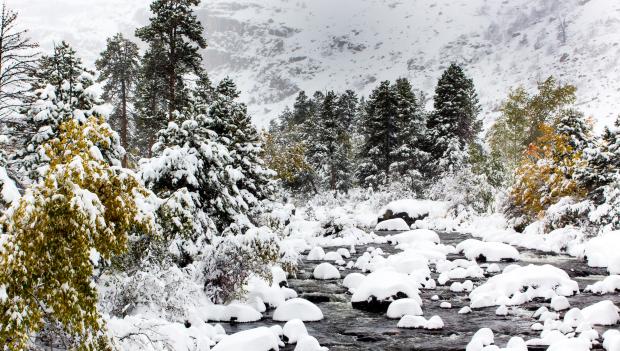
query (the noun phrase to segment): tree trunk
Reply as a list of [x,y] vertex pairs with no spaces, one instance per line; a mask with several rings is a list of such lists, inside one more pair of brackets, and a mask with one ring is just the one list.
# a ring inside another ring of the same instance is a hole
[[125,149],[125,153],[122,162],[123,167],[128,167],[128,127],[127,104],[127,89],[125,80],[123,78],[121,85],[122,94],[121,99],[122,99],[121,104],[122,104],[121,119],[120,132],[121,130],[121,143],[124,149]]

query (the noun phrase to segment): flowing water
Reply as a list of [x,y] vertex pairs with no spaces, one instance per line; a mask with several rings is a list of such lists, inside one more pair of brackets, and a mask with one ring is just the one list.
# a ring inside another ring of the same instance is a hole
[[[438,314],[445,324],[442,330],[404,329],[396,327],[398,320],[388,319],[384,313],[374,313],[353,309],[350,302],[351,296],[342,285],[342,280],[316,280],[312,278],[313,268],[322,262],[302,260],[297,277],[288,280],[289,287],[297,291],[300,297],[314,302],[323,312],[325,318],[319,322],[305,323],[309,333],[332,351],[375,350],[463,350],[475,332],[480,328],[489,327],[495,332],[495,344],[503,347],[511,336],[522,336],[525,340],[539,337],[539,332],[531,330],[530,326],[538,321],[532,315],[542,302],[533,302],[522,305],[507,316],[495,316],[495,307],[474,310],[471,314],[457,314],[459,308],[469,305],[468,292],[456,293],[449,291],[449,285],[453,280],[446,286],[440,286],[432,290],[421,290],[425,319]],[[579,284],[581,290],[595,281],[603,279],[606,274],[604,270],[588,267],[584,261],[563,255],[552,255],[531,250],[520,249],[522,260],[517,264],[551,264],[564,270]],[[604,299],[609,299],[620,305],[620,294],[612,294],[601,296],[585,293],[569,298],[571,306],[581,308]],[[271,316],[273,310],[268,310],[260,322],[237,324],[222,323],[228,334],[260,326],[269,326],[280,323],[272,321]],[[372,244],[367,246],[356,246],[356,252],[349,260],[355,261],[370,246],[381,248],[388,255],[399,251],[389,244],[376,245]],[[443,244],[455,245],[470,237],[466,235],[455,233],[439,233]],[[443,300],[452,303],[452,309],[443,309],[438,306]],[[341,271],[343,278],[349,273],[360,271],[355,269]],[[465,258],[460,255],[449,255],[449,259]],[[466,278],[474,281],[476,286],[482,284],[481,280]],[[441,298],[437,301],[431,300],[432,295],[437,295]],[[288,345],[284,350],[293,350],[294,346]],[[529,350],[546,350],[545,346]],[[499,263],[501,269],[509,263]],[[437,279],[438,274],[433,273],[432,278]],[[541,304],[549,307],[548,303]]]

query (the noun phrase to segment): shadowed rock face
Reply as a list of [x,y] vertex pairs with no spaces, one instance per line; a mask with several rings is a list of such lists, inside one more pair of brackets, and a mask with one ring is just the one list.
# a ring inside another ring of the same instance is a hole
[[[319,322],[305,323],[309,333],[317,338],[320,343],[333,351],[420,350],[428,351],[453,350],[463,350],[475,332],[482,327],[489,327],[494,331],[496,344],[503,347],[512,336],[522,336],[525,340],[540,337],[539,332],[531,330],[530,326],[538,321],[531,316],[542,305],[549,307],[549,301],[533,301],[520,306],[507,316],[496,316],[494,307],[473,310],[470,314],[461,315],[456,312],[461,308],[469,305],[468,292],[457,293],[449,290],[449,285],[439,286],[433,290],[420,289],[425,319],[438,314],[446,325],[440,330],[400,329],[396,327],[398,320],[386,318],[383,308],[375,305],[364,310],[354,308],[350,302],[351,296],[346,288],[342,286],[342,280],[319,281],[312,278],[313,269],[322,261],[309,262],[304,260],[300,264],[300,271],[296,279],[289,279],[289,286],[298,292],[299,296],[315,303],[323,312],[325,319]],[[605,270],[588,267],[583,261],[562,255],[553,255],[531,250],[520,249],[522,260],[519,265],[550,263],[566,271],[572,278],[578,282],[581,289],[606,275]],[[603,299],[610,299],[618,305],[620,301],[620,294],[611,294],[602,296],[586,293],[581,293],[569,299],[571,306],[582,308]],[[256,323],[240,324],[222,324],[228,333],[232,333],[260,326],[268,326],[277,324],[270,319],[273,310],[269,310],[262,321]],[[471,237],[455,233],[439,233],[443,244],[455,245]],[[390,244],[380,245],[372,244],[371,246],[381,248],[387,255],[399,252]],[[367,246],[359,246],[350,259],[354,261],[365,252]],[[443,309],[438,306],[444,301],[451,303],[452,309]],[[476,286],[488,279],[489,275],[482,279],[472,279]],[[465,257],[461,255],[449,255],[448,259],[452,260]],[[343,278],[348,273],[361,271],[354,269],[342,272]],[[528,350],[546,350],[546,347],[532,347]],[[287,345],[283,350],[293,350],[295,345]],[[430,300],[433,295],[438,295],[440,300],[434,301]],[[510,263],[498,263],[502,269]],[[432,277],[436,280],[439,274],[432,272]],[[395,232],[383,232],[387,235]]]

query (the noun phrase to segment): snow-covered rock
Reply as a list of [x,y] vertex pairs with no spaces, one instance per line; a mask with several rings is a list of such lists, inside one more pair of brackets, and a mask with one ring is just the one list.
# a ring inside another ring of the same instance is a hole
[[620,274],[620,271],[615,272],[616,269],[620,269],[620,267],[616,267],[620,261],[620,251],[616,248],[620,247],[620,231],[612,231],[590,239],[585,245],[584,254],[587,258],[588,265],[592,267],[610,267],[614,272],[609,271],[612,274]]
[[328,261],[340,261],[343,259],[341,255],[338,252],[332,251],[328,252],[327,252],[323,258],[323,260]]
[[274,311],[272,319],[276,321],[289,321],[295,319],[299,319],[304,322],[313,321],[318,321],[323,319],[323,314],[319,307],[318,307],[309,301],[301,298],[295,298],[284,302]]
[[445,217],[449,209],[450,203],[446,202],[428,200],[408,199],[403,199],[401,200],[393,201],[383,208],[380,212],[380,217],[385,218],[392,218],[392,216],[406,216],[412,224],[415,220],[427,217],[435,218]]
[[407,224],[403,219],[399,218],[392,218],[394,219],[390,219],[382,221],[377,224],[375,228],[376,231],[404,231],[409,230],[409,226]]
[[465,306],[461,308],[458,312],[458,314],[468,314],[472,312],[471,308],[469,306]]
[[577,282],[571,279],[566,272],[554,266],[548,265],[529,265],[524,267],[516,267],[509,269],[505,269],[503,273],[497,275],[492,277],[485,283],[475,288],[469,295],[471,302],[471,308],[477,308],[498,305],[519,305],[532,300],[538,297],[546,299],[550,299],[555,296],[571,296],[579,291]]
[[440,303],[440,308],[445,309],[451,309],[452,307],[451,303],[450,303],[446,301]]
[[485,242],[474,239],[467,239],[457,245],[455,249],[459,252],[463,252],[466,257],[471,260],[476,260],[494,262],[505,260],[518,261],[520,258],[519,252],[512,246],[507,244],[496,242]]
[[325,252],[324,252],[323,248],[319,247],[315,247],[308,253],[307,258],[307,260],[312,261],[316,261],[323,260],[325,256]]
[[283,327],[283,334],[287,339],[287,343],[293,344],[298,342],[303,336],[308,335],[307,330],[302,320],[298,319],[292,319],[285,323]]
[[243,331],[224,337],[218,344],[213,347],[212,351],[230,351],[249,350],[262,351],[279,350],[279,347],[284,345],[272,329],[265,327],[260,327]]
[[342,285],[351,291],[354,291],[363,281],[365,277],[366,276],[360,273],[349,273],[344,279]]
[[404,315],[399,321],[397,325],[398,328],[402,328],[429,329],[429,330],[436,329],[441,329],[445,326],[442,320],[439,316],[434,316],[427,320],[424,317],[420,316]]
[[612,301],[608,300],[604,300],[596,303],[592,305],[586,307],[581,310],[585,320],[592,325],[613,325],[620,322],[619,309]]
[[620,351],[620,330],[615,329],[611,329],[609,330],[608,330],[602,335],[603,339],[603,346],[606,351]]
[[428,241],[433,242],[439,244],[440,240],[439,235],[434,231],[426,229],[416,229],[401,233],[390,236],[389,240],[395,243],[402,244],[407,244],[414,243],[420,241]]
[[339,270],[334,266],[329,263],[325,262],[316,266],[313,272],[314,279],[324,280],[337,279],[341,278]]
[[386,314],[388,318],[397,319],[402,317],[406,315],[421,316],[423,312],[419,302],[414,299],[408,298],[404,298],[392,302],[389,306]]
[[553,296],[551,300],[551,308],[556,311],[560,311],[569,309],[570,308],[570,304],[568,300],[565,296]]
[[381,270],[368,274],[354,292],[351,301],[355,308],[377,311],[386,311],[391,301],[401,298],[412,298],[422,304],[421,298],[419,296],[418,283],[408,275],[388,270]]
[[262,319],[262,314],[255,309],[252,305],[241,303],[232,303],[228,305],[216,305],[208,306],[205,310],[210,321],[226,321],[224,322],[234,321],[240,323],[254,322]]
[[295,351],[327,351],[329,350],[325,347],[321,347],[318,341],[313,337],[309,335],[305,335],[301,337],[301,338],[297,343],[297,345],[294,350]]
[[546,351],[589,351],[591,348],[591,342],[585,339],[581,338],[567,338],[565,339],[556,341],[550,344]]
[[604,294],[613,293],[616,291],[620,290],[620,275],[612,275],[605,278],[602,281],[596,282],[594,284],[586,286],[585,291],[587,291],[598,294]]

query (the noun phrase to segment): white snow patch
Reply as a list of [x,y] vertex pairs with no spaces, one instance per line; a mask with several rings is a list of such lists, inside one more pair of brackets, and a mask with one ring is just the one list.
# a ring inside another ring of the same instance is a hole
[[434,316],[427,320],[424,317],[420,316],[404,315],[399,321],[397,325],[398,328],[404,328],[427,329],[431,330],[436,329],[441,329],[445,326],[442,320],[439,316]]
[[375,228],[376,231],[405,231],[409,230],[409,226],[407,224],[403,219],[399,218],[392,218],[394,219],[389,219],[378,223]]
[[310,301],[300,298],[294,298],[279,305],[273,313],[273,320],[278,321],[289,321],[295,319],[299,319],[305,322],[312,321],[318,321],[323,319],[323,314],[321,310]]
[[386,314],[388,318],[397,319],[407,315],[418,316],[422,316],[423,312],[419,302],[417,300],[409,298],[394,300],[389,306]]
[[340,279],[341,277],[340,273],[336,267],[329,263],[325,262],[316,266],[313,272],[314,279],[325,280],[336,279]]

